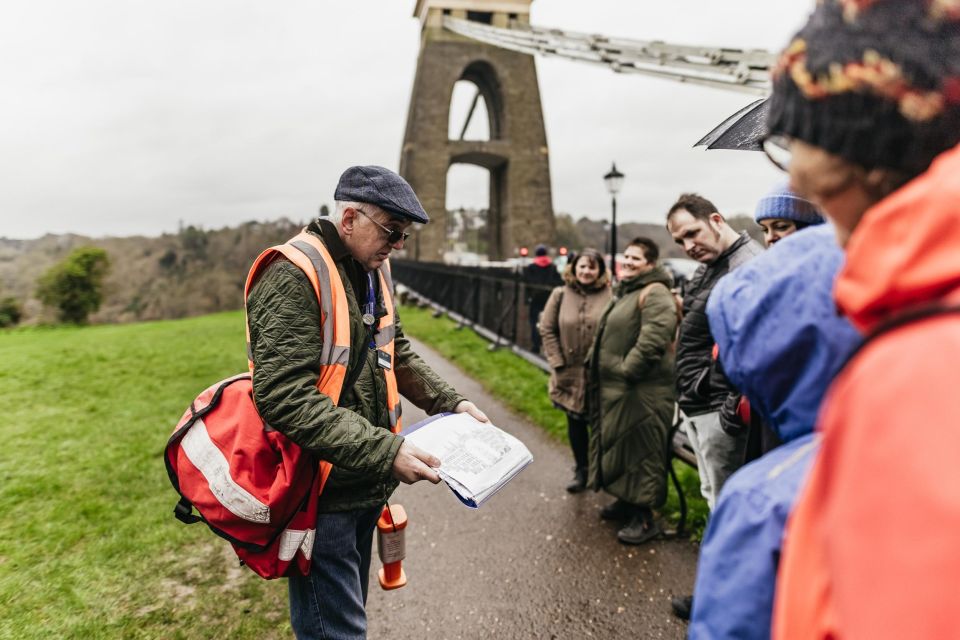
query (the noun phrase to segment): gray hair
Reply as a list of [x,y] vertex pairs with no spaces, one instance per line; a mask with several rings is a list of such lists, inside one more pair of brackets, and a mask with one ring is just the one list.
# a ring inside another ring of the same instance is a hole
[[374,204],[349,201],[335,201],[335,207],[327,219],[331,221],[335,226],[339,227],[344,213],[347,208],[351,208],[359,210],[361,206],[365,206],[364,212],[372,216],[384,211],[382,208]]
[[343,216],[344,211],[348,208],[352,208],[357,209],[360,205],[360,203],[348,201],[335,201],[335,207],[329,214],[328,218],[335,226],[339,227]]

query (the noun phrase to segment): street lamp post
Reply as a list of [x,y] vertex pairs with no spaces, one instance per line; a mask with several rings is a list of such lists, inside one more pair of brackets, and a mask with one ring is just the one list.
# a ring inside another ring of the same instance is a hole
[[617,229],[616,214],[616,196],[622,186],[625,176],[616,169],[614,162],[611,169],[604,177],[604,181],[612,199],[612,214],[610,230],[610,246],[611,262],[610,266],[611,274],[611,279],[616,280]]

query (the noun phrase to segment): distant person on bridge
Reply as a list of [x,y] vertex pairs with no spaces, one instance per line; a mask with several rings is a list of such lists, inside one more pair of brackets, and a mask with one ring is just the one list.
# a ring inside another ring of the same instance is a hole
[[[399,427],[399,392],[430,415],[445,411],[466,412],[485,422],[486,416],[449,386],[415,354],[404,334],[394,303],[386,261],[393,250],[402,248],[412,222],[427,223],[429,219],[409,184],[398,175],[379,166],[350,167],[342,175],[335,191],[336,209],[330,218],[315,220],[290,244],[309,258],[315,270],[309,274],[284,257],[268,265],[252,287],[247,303],[255,403],[264,422],[319,458],[334,465],[319,499],[310,575],[289,578],[291,624],[298,638],[364,638],[367,632],[365,607],[373,530],[384,505],[400,481],[410,484],[425,479],[437,484],[439,460],[408,443],[393,431]],[[321,371],[336,369],[338,401],[325,394]],[[314,288],[319,286],[323,303],[323,315]]]
[[564,283],[556,269],[545,245],[540,244],[535,247],[535,256],[532,262],[524,267],[523,274],[523,279],[525,287],[525,300],[528,306],[528,318],[530,330],[532,352],[539,354],[541,349],[541,337],[538,327],[539,319],[553,288]]
[[568,434],[575,462],[574,480],[565,488],[572,493],[578,493],[586,488],[588,465],[589,433],[585,404],[586,375],[585,358],[592,344],[601,315],[611,296],[609,275],[602,257],[595,249],[585,249],[576,255],[563,274],[565,284],[553,290],[542,314],[539,327],[543,353],[552,370],[549,385],[549,391],[553,404],[565,412],[568,424]]
[[616,535],[621,543],[641,544],[658,536],[661,530],[654,520],[652,509],[661,506],[666,497],[668,439],[675,409],[674,372],[674,352],[678,310],[672,287],[672,277],[658,262],[659,248],[651,239],[641,237],[631,241],[624,250],[620,282],[615,287],[614,298],[603,312],[590,355],[588,366],[588,405],[591,418],[589,487],[611,494],[616,500],[601,511],[601,517],[625,522]]
[[[720,278],[762,252],[763,248],[744,232],[738,234],[718,211],[712,202],[696,194],[683,194],[668,210],[666,226],[675,242],[682,247],[690,258],[702,264],[685,288],[683,315],[677,347],[676,368],[676,383],[679,406],[687,418],[686,431],[696,456],[701,484],[701,492],[712,510],[725,480],[744,463],[748,436],[746,427],[730,434],[722,428],[720,410],[731,395],[740,395],[716,371],[712,354],[715,342],[710,330],[706,314],[707,301],[711,291]],[[682,597],[671,602],[675,612],[680,618],[688,619],[692,605],[692,597]]]
[[775,163],[789,171],[791,188],[819,206],[834,224],[846,257],[833,293],[838,308],[867,339],[833,382],[817,422],[822,444],[787,526],[774,606],[773,637],[779,639],[843,639],[960,638],[957,579],[960,574],[960,491],[956,461],[960,459],[960,405],[957,395],[960,354],[960,117],[960,5],[953,1],[822,0],[775,65],[765,150]]

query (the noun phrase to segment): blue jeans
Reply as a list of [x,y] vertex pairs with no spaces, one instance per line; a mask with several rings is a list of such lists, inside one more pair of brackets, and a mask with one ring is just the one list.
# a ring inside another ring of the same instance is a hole
[[372,537],[382,506],[370,509],[318,515],[310,575],[290,577],[288,581],[292,628],[298,640],[348,640],[365,638],[367,629],[365,606],[372,549]]

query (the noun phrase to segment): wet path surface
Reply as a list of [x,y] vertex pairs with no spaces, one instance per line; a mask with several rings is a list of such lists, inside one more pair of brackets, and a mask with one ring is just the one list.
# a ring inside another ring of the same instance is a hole
[[[540,429],[507,410],[461,372],[418,342],[417,350],[436,371],[484,410],[495,424],[519,437],[531,450],[535,461],[477,511],[464,508],[444,484],[401,486],[392,500],[404,506],[408,514],[406,571],[409,585],[396,591],[381,591],[375,573],[381,564],[374,551],[368,611],[370,639],[436,638],[440,639],[509,638],[685,638],[686,626],[670,614],[669,598],[689,592],[695,576],[696,546],[687,541],[660,540],[634,548],[616,542],[616,525],[599,519],[598,510],[611,499],[600,492],[569,495],[563,490],[571,475],[571,455],[566,447],[548,438]],[[407,426],[421,420],[425,414],[405,402],[403,417]]]

